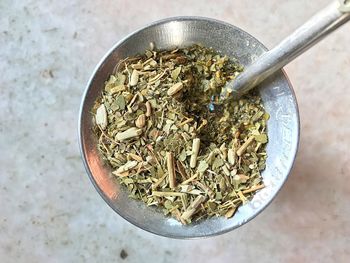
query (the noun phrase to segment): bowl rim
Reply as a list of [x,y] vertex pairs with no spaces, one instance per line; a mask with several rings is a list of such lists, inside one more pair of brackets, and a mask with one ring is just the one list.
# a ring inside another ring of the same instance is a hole
[[159,25],[171,22],[190,21],[196,21],[213,22],[236,29],[243,32],[258,42],[266,53],[269,49],[259,40],[246,31],[234,25],[220,20],[201,16],[174,16],[152,22],[128,34],[113,45],[102,57],[95,67],[85,87],[82,97],[80,105],[78,123],[78,139],[80,154],[86,171],[95,189],[112,210],[128,222],[139,228],[140,228],[148,232],[159,236],[177,239],[197,239],[211,237],[221,235],[229,232],[249,222],[261,213],[273,201],[284,186],[294,166],[300,143],[300,117],[298,104],[293,86],[289,78],[284,69],[280,69],[287,82],[293,99],[293,103],[295,108],[296,122],[295,124],[297,132],[295,150],[292,157],[292,161],[285,177],[281,182],[281,187],[265,202],[258,208],[254,214],[241,223],[228,228],[205,235],[191,236],[172,235],[167,233],[165,234],[158,232],[148,228],[134,220],[115,207],[99,186],[97,184],[93,176],[86,158],[86,153],[84,148],[82,123],[83,111],[87,95],[96,74],[105,61],[117,47],[121,45],[131,37],[136,34],[146,29]]

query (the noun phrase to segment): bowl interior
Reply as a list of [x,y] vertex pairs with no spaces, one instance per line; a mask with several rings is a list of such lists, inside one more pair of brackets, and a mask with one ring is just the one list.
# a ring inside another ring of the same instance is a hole
[[113,47],[98,65],[89,82],[82,101],[79,129],[79,141],[84,162],[88,173],[95,187],[104,199],[116,212],[127,220],[143,229],[160,235],[177,238],[188,238],[210,236],[229,231],[245,223],[254,217],[267,206],[282,186],[288,176],[296,155],[299,137],[299,116],[295,97],[291,86],[284,73],[280,71],[261,85],[260,92],[265,108],[271,117],[268,122],[268,130],[269,142],[267,146],[268,159],[266,168],[262,174],[266,187],[257,193],[249,203],[239,208],[233,218],[229,219],[216,217],[186,226],[182,225],[174,219],[166,217],[154,208],[147,207],[141,202],[130,199],[125,189],[118,184],[111,174],[111,169],[103,161],[97,149],[97,140],[92,132],[93,124],[91,110],[96,99],[101,93],[104,83],[112,72],[114,67],[119,60],[143,52],[149,48],[149,43],[153,41],[158,49],[166,49],[186,46],[196,43],[200,43],[230,56],[238,59],[241,64],[248,65],[267,50],[258,40],[236,27],[219,21],[204,18],[190,17],[179,17],[160,21],[146,27],[128,36]]

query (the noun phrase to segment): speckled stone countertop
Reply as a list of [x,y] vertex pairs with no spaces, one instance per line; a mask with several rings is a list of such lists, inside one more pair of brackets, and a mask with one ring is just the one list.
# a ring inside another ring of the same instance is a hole
[[271,48],[275,44],[328,2],[324,0],[307,1],[294,0],[288,1],[266,0],[261,6],[255,1],[184,1],[107,1],[75,0],[71,1],[1,0],[0,5],[0,244],[0,262],[146,262],[193,262],[325,262],[350,262],[350,120],[349,116],[350,102],[350,24],[346,25],[285,68],[298,98],[301,116],[301,137],[300,150],[291,176],[283,189],[271,205],[253,221],[234,231],[218,237],[191,241],[174,240],[156,236],[134,227],[112,211],[95,191],[86,174],[80,157],[77,140],[77,123],[80,100],[87,81],[93,69],[102,56],[116,41],[139,27],[158,19],[178,15],[199,15],[220,19],[243,28]]

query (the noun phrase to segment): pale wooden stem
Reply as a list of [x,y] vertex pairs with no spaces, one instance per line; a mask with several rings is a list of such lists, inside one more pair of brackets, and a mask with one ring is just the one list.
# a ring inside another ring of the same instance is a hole
[[150,117],[152,113],[152,107],[149,101],[148,100],[145,104],[146,108],[146,115],[145,113],[146,117]]
[[249,189],[242,191],[243,194],[245,194],[253,192],[261,189],[265,187],[265,185],[263,184],[255,186],[254,186]]
[[204,196],[200,195],[189,205],[189,206],[186,210],[181,216],[181,217],[184,221],[188,221],[195,213],[198,207],[204,202],[206,198]]
[[152,191],[152,196],[164,197],[165,196],[178,196],[180,197],[184,195],[184,193],[176,192],[164,192],[156,191]]
[[190,161],[190,166],[191,168],[195,168],[196,167],[197,159],[200,147],[200,139],[198,138],[194,138],[196,139],[193,139],[192,149],[192,153]]
[[140,136],[142,133],[142,129],[138,129],[134,127],[133,127],[123,132],[120,132],[116,134],[116,139],[119,141],[121,141],[129,139]]
[[252,136],[248,138],[247,141],[245,141],[241,147],[237,150],[237,154],[238,156],[242,156],[245,152],[247,148],[254,140],[254,136]]
[[169,185],[171,189],[174,189],[176,186],[175,168],[174,161],[174,156],[172,152],[168,152],[166,153],[167,161],[167,165],[169,180]]

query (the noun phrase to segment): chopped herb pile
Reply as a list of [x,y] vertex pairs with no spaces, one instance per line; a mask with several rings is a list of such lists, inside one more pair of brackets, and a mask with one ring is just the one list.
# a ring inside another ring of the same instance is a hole
[[195,44],[189,48],[161,51],[147,50],[144,55],[127,58],[119,62],[115,69],[115,73],[106,81],[104,89],[94,108],[96,128],[95,132],[99,139],[98,146],[105,159],[114,170],[113,174],[128,189],[131,198],[141,200],[149,206],[159,206],[166,215],[171,215],[184,224],[214,216],[232,217],[239,206],[246,203],[256,191],[264,187],[260,172],[265,168],[266,156],[265,145],[268,140],[266,132],[266,123],[269,117],[265,111],[259,96],[250,94],[237,101],[219,103],[218,95],[226,82],[235,78],[243,68],[235,61],[212,50]]

